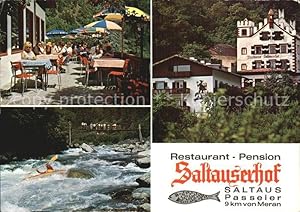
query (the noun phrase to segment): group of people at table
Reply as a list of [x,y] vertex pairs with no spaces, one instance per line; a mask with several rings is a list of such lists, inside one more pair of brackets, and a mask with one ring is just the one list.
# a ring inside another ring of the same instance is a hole
[[[61,66],[68,63],[72,57],[86,57],[90,61],[95,59],[99,59],[102,57],[113,57],[114,55],[111,44],[106,41],[103,45],[99,43],[95,44],[93,47],[89,48],[86,43],[77,44],[73,44],[70,42],[64,43],[62,40],[56,43],[46,42],[48,43],[39,42],[33,47],[32,43],[28,41],[24,43],[23,50],[21,54],[21,58],[24,64],[29,64],[35,63],[32,61],[39,61],[43,60],[45,64],[48,62],[53,65],[62,73],[66,72]],[[42,79],[42,73],[45,73],[45,67],[38,67],[38,78]],[[47,55],[51,55],[51,62],[48,60],[44,60],[47,59]],[[43,58],[42,55],[46,55]],[[55,59],[53,61],[53,55]],[[48,64],[48,68],[52,68],[49,66]]]
[[[68,63],[72,57],[83,57],[87,58],[90,62],[96,59],[111,57],[114,57],[111,44],[109,42],[105,42],[103,45],[98,43],[89,49],[86,43],[77,44],[73,44],[70,42],[65,43],[61,41],[53,44],[51,42],[45,43],[39,42],[33,47],[31,42],[25,42],[21,56],[22,61],[35,61],[40,59],[39,55],[50,55],[52,56],[57,55],[57,60],[54,62],[52,58],[52,65],[56,66],[58,70],[63,73],[65,71],[61,66]],[[131,78],[127,80],[126,86],[122,85],[123,89],[127,90],[128,94],[136,96],[143,94],[145,94],[145,91],[140,90],[140,87],[144,87],[145,89],[149,89],[149,84],[143,85],[146,83],[142,81]],[[38,77],[43,81],[42,76],[45,71],[45,67],[43,68],[39,68],[38,73]],[[47,56],[43,57],[47,59]]]
[[65,43],[61,41],[56,43],[49,42],[45,44],[44,42],[39,42],[33,47],[30,42],[25,42],[21,56],[22,60],[33,60],[37,59],[37,55],[57,55],[60,62],[56,63],[61,65],[68,63],[71,57],[79,55],[83,57],[87,57],[88,60],[98,59],[102,57],[113,57],[114,55],[112,49],[112,47],[109,42],[106,42],[105,45],[100,44],[96,44],[88,50],[88,48],[86,43],[79,44],[77,45],[70,42]]

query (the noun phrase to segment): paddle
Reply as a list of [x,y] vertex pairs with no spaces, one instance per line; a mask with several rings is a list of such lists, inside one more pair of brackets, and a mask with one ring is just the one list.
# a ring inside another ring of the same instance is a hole
[[58,155],[55,155],[50,159],[51,160],[47,163],[52,162],[58,159]]
[[[46,164],[54,161],[58,159],[58,155],[55,155],[51,157],[51,158]],[[36,169],[40,168],[41,167],[45,165],[42,165],[37,168]]]
[[[54,161],[58,159],[58,155],[55,155],[51,157],[51,158],[46,164]],[[44,166],[44,164],[39,166],[36,168],[34,169],[36,170],[42,167],[43,166]]]
[[[55,155],[51,157],[51,158],[46,164],[54,161],[58,159],[58,155]],[[35,169],[34,171],[38,170],[40,167],[45,166],[43,165],[45,164],[41,165],[36,168]],[[27,176],[26,178],[22,179],[24,180],[28,178]],[[30,175],[33,171],[28,174]]]

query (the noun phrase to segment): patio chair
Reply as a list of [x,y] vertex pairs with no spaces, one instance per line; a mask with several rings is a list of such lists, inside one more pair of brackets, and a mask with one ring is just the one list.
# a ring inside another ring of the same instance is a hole
[[89,60],[87,58],[81,55],[79,55],[80,62],[80,66],[81,70],[80,75],[81,76],[84,71],[84,68],[86,68],[86,60]]
[[[130,65],[130,59],[125,59],[124,65],[122,71],[126,76],[126,72],[127,73],[131,71],[130,68],[129,63]],[[111,72],[119,72],[122,70],[111,70]]]
[[90,68],[90,61],[85,57],[81,57],[82,63],[84,67],[85,65],[85,77],[86,75],[85,82],[85,86],[87,87],[88,85],[89,77],[91,73],[95,73],[98,72],[94,69],[96,68]]
[[14,85],[16,84],[16,80],[19,79],[21,80],[22,90],[22,97],[24,93],[24,92],[27,87],[27,79],[30,79],[31,77],[35,77],[35,88],[37,92],[37,76],[36,74],[31,72],[32,73],[26,73],[26,72],[21,62],[12,62],[11,60],[11,66],[12,74],[11,81],[10,92],[12,91],[13,83],[13,78],[14,80]]
[[[60,67],[62,66],[63,62],[63,58],[59,58],[57,61],[57,65],[55,66],[52,66],[52,69],[48,70],[47,71],[47,75],[57,75],[58,81],[59,91],[61,87],[61,76]],[[55,67],[55,69],[53,68]]]

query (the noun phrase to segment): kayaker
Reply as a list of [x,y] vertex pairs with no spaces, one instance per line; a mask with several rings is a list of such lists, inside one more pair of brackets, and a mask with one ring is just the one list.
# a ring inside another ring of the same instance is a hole
[[46,165],[47,170],[42,172],[37,169],[36,170],[37,172],[41,174],[50,173],[54,171],[54,169],[48,162]]

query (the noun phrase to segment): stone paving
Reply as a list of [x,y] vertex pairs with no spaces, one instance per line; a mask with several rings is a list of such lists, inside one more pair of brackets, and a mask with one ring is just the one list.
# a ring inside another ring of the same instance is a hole
[[[49,86],[46,91],[41,88],[41,82],[38,82],[38,88],[39,89],[35,90],[34,85],[34,80],[28,81],[28,89],[25,91],[23,97],[20,90],[21,89],[16,89],[11,92],[7,91],[2,91],[0,100],[1,106],[11,106],[38,105],[93,105],[116,104],[122,104],[120,99],[118,97],[112,98],[112,97],[116,96],[116,90],[108,89],[103,86],[97,86],[92,75],[87,88],[84,84],[85,74],[80,69],[80,64],[75,62],[71,62],[68,66],[63,66],[67,73],[61,73],[62,85],[59,90],[58,84],[58,80],[56,75],[49,75]],[[106,99],[106,97],[110,97]]]

